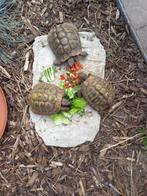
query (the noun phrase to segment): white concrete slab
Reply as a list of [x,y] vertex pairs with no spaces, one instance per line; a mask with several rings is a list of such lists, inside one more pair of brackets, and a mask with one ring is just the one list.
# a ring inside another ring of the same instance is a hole
[[[77,115],[73,116],[71,124],[65,126],[65,125],[61,124],[57,126],[52,121],[48,116],[44,116],[33,114],[30,110],[31,121],[34,123],[36,131],[43,140],[45,144],[50,146],[69,147],[74,147],[87,141],[93,141],[95,137],[99,130],[100,124],[100,115],[94,110],[87,105],[85,115],[81,117]],[[80,35],[83,50],[87,51],[88,55],[85,59],[81,59],[81,62],[84,66],[84,71],[88,73],[90,72],[96,74],[104,79],[105,65],[106,53],[98,38],[92,33],[85,32],[81,32]],[[55,58],[53,53],[48,44],[46,35],[36,38],[33,47],[34,54],[33,73],[33,85],[35,85],[39,80],[41,74],[44,69],[52,65]],[[60,81],[59,76],[65,72],[64,66],[61,68],[57,68],[57,72],[55,76],[56,80],[52,83],[58,84]]]

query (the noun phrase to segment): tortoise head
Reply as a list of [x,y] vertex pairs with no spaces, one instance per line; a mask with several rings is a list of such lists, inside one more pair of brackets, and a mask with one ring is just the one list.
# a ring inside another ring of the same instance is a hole
[[82,72],[79,73],[80,81],[81,82],[82,82],[86,80],[90,75],[90,74],[87,75],[86,73]]

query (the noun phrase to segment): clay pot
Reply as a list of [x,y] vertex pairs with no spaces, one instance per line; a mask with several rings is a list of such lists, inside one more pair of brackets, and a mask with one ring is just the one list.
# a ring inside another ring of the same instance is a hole
[[5,96],[1,87],[0,88],[0,138],[1,138],[4,132],[6,126],[7,120],[7,104]]

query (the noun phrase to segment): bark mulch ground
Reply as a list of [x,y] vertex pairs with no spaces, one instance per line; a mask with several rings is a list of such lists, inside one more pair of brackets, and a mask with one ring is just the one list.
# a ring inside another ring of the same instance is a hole
[[27,95],[31,87],[31,82],[32,76],[31,69],[26,73],[24,70],[24,64],[27,50],[30,54],[29,63],[31,65],[33,61],[33,55],[31,49],[31,42],[19,45],[13,52],[16,56],[16,63],[3,66],[8,73],[0,73],[0,82],[7,96],[9,108],[9,119],[7,128],[5,134],[0,143],[0,196],[32,196],[36,195],[40,196],[47,195],[52,196],[56,195],[63,196],[79,196],[121,196],[145,196],[147,193],[147,155],[143,143],[143,134],[139,132],[140,127],[143,130],[147,129],[147,89],[147,69],[142,57],[138,49],[131,38],[128,27],[124,22],[117,8],[114,0],[105,0],[93,1],[89,4],[84,3],[84,1],[58,0],[33,0],[27,1],[22,9],[23,17],[26,21],[27,26],[24,32],[27,35],[34,37],[38,35],[47,34],[49,30],[54,23],[59,21],[59,16],[64,15],[64,21],[71,21],[77,26],[79,30],[94,31],[99,38],[104,46],[107,53],[106,76],[115,86],[117,90],[116,98],[113,107],[103,116],[101,124],[101,129],[93,143],[87,143],[75,148],[65,149],[45,146],[43,142],[35,132],[33,127],[29,124],[29,118],[27,100]]

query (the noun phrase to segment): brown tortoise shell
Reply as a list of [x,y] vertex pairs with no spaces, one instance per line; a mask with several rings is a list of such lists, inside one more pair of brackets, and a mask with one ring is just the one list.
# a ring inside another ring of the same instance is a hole
[[77,56],[81,54],[82,50],[81,43],[78,31],[75,25],[71,23],[64,23],[57,25],[53,28],[50,31],[48,35],[48,41],[50,46],[59,62],[64,62],[70,58],[71,57]]
[[32,112],[38,114],[45,115],[49,115],[60,111],[61,107],[61,104],[63,96],[65,95],[64,90],[60,89],[60,88],[53,84],[50,84],[41,82],[37,84],[36,84],[32,90],[30,92],[28,96],[28,99]]
[[81,91],[83,96],[90,106],[99,112],[104,110],[110,106],[114,98],[115,94],[114,89],[110,83],[109,83],[105,80],[97,76],[93,75],[89,75],[87,79],[81,84]]

